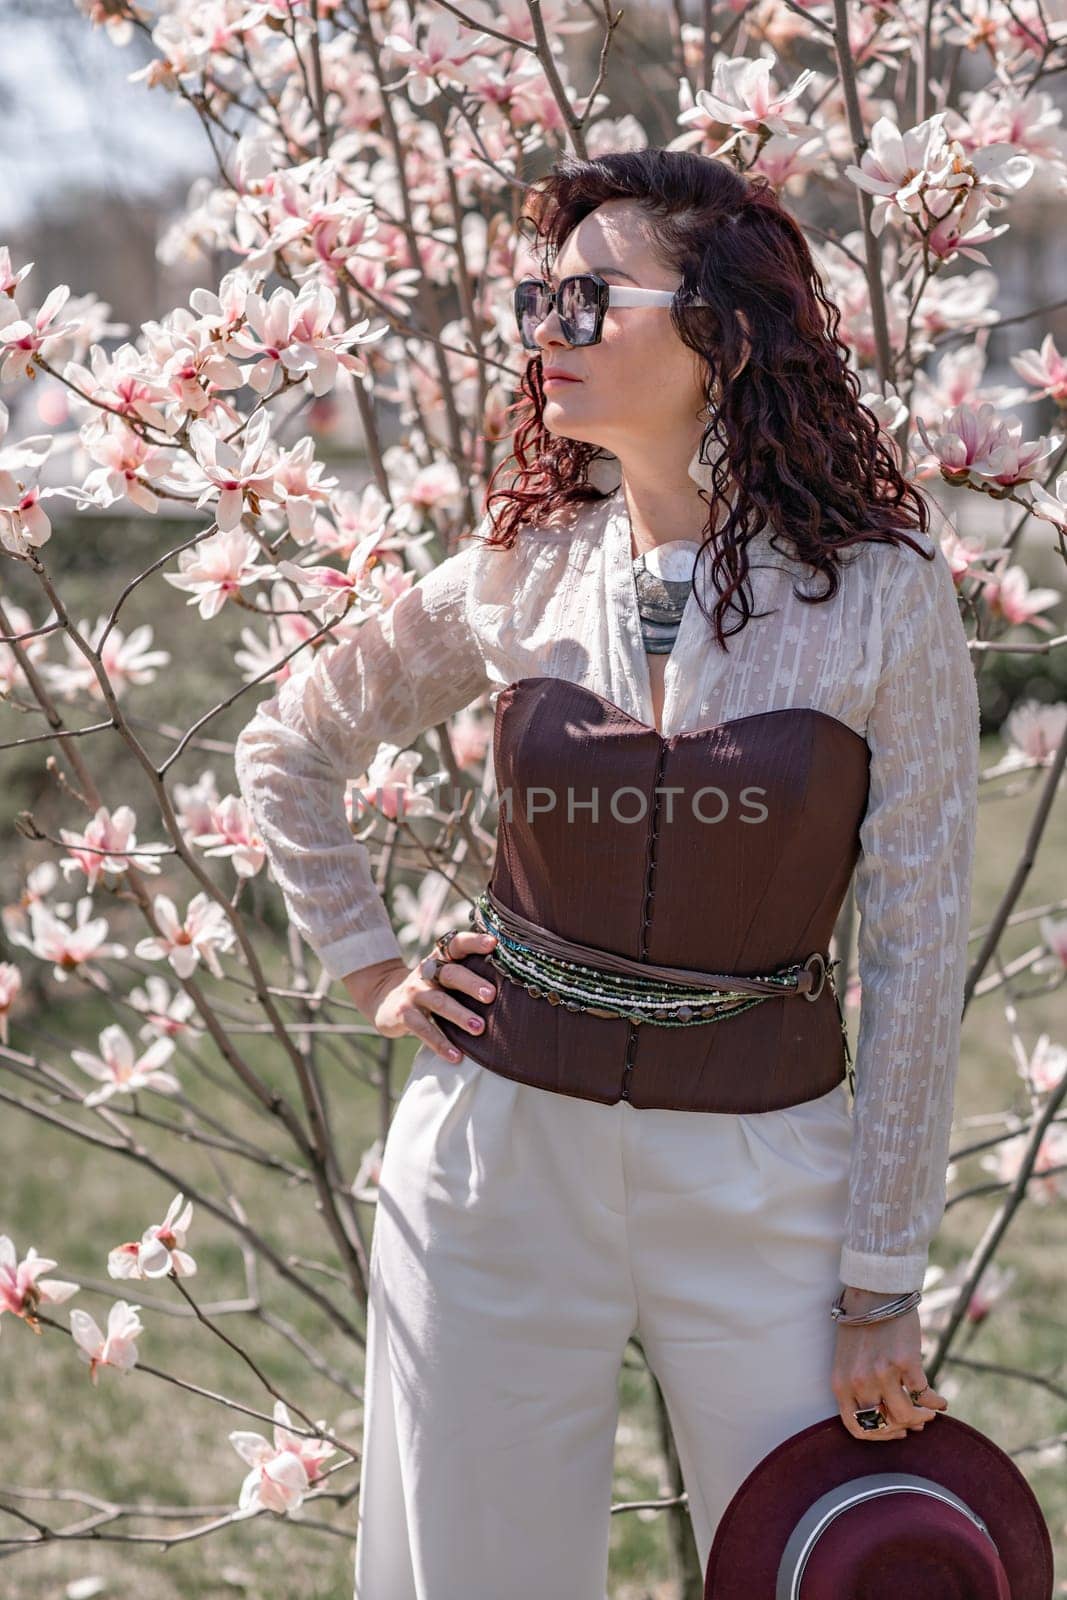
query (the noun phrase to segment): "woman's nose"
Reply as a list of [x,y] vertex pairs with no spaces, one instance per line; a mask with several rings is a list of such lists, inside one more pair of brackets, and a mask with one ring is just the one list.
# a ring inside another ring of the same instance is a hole
[[549,313],[537,326],[534,333],[535,344],[539,346],[545,346],[553,344],[567,344],[559,319],[557,309],[554,305]]

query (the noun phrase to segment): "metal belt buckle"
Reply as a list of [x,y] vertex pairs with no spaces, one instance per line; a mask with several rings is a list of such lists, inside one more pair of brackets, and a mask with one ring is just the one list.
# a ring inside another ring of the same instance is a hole
[[826,963],[820,952],[814,952],[802,965],[802,971],[811,968],[813,963],[817,963],[818,977],[817,986],[804,993],[804,999],[814,1002],[820,995],[825,984],[827,971]]

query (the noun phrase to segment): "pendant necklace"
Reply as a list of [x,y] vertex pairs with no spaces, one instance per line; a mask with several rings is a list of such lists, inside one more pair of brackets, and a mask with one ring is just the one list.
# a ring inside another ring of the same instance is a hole
[[692,586],[696,555],[700,547],[699,540],[681,539],[658,544],[631,560],[643,641],[646,652],[654,654],[668,654],[673,647]]

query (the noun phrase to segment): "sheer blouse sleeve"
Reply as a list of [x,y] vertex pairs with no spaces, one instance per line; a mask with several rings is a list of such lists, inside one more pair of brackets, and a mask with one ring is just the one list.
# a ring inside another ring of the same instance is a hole
[[871,755],[868,809],[860,830],[861,853],[856,870],[860,1003],[849,1210],[839,1268],[842,1283],[882,1291],[905,1291],[922,1286],[930,1242],[943,1216],[948,1149],[957,1067],[970,912],[979,758],[979,714],[977,690],[951,574],[937,541],[932,563],[903,546],[897,552],[882,623],[882,663],[867,731]]
[[367,848],[353,837],[344,807],[345,782],[365,772],[383,742],[407,747],[422,732],[467,706],[490,686],[467,601],[472,565],[483,551],[475,539],[434,567],[383,611],[368,616],[351,637],[322,651],[306,673],[287,679],[273,697],[261,703],[236,740],[235,764],[239,788],[264,842],[269,863],[291,919],[333,979],[401,953],[387,910],[373,880]]

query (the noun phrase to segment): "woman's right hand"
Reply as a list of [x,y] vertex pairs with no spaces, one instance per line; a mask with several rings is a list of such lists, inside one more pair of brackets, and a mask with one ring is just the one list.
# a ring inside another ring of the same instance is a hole
[[432,1020],[432,1013],[439,1013],[476,1036],[484,1030],[484,1022],[449,991],[467,993],[483,1001],[492,1001],[497,988],[460,963],[462,957],[472,954],[486,954],[496,943],[495,936],[465,929],[453,934],[448,946],[455,958],[440,967],[435,982],[423,977],[418,966],[409,970],[403,962],[390,961],[355,971],[343,979],[344,985],[360,1010],[369,1017],[377,1031],[389,1038],[412,1034],[431,1046],[443,1059],[456,1063],[463,1053],[454,1047]]

